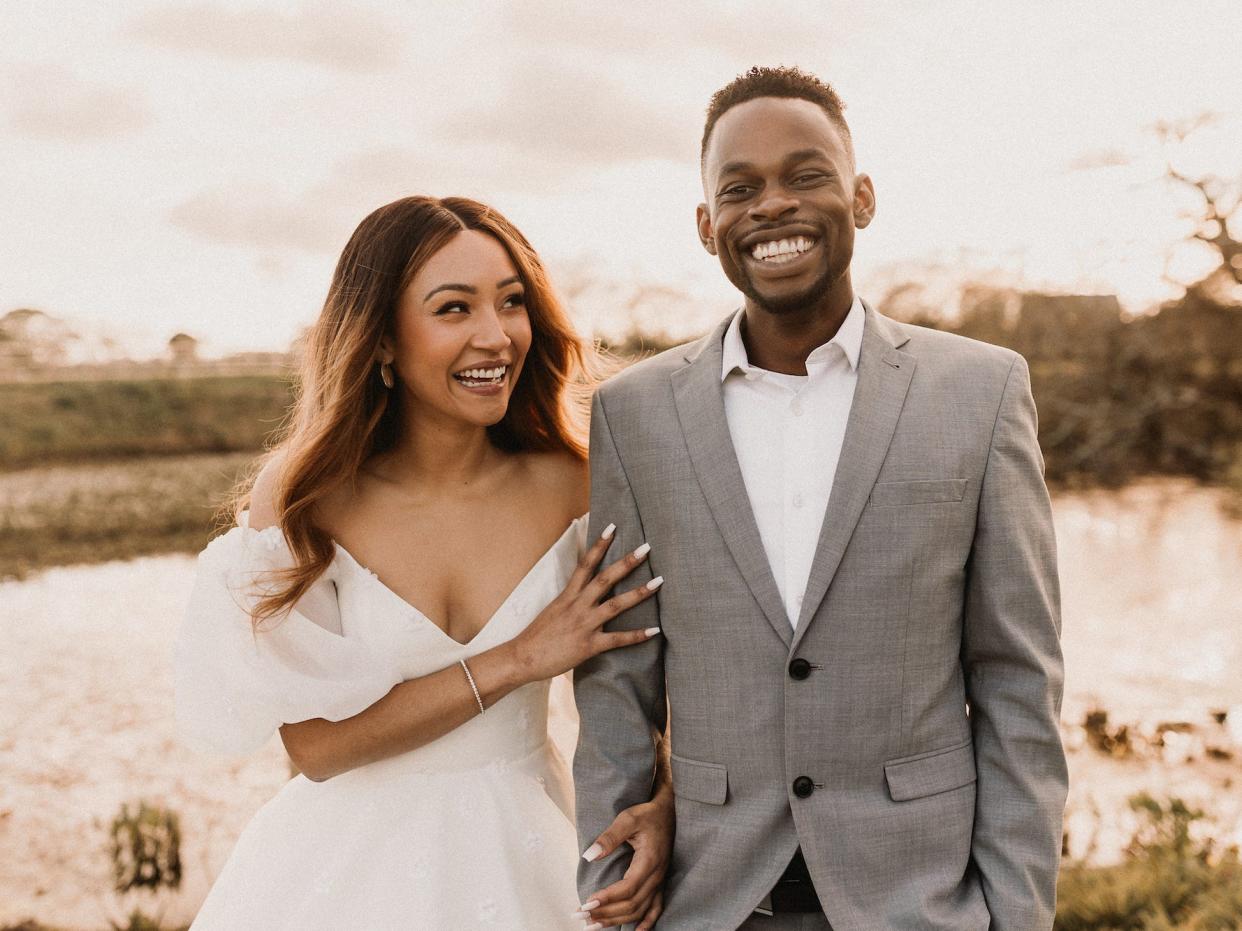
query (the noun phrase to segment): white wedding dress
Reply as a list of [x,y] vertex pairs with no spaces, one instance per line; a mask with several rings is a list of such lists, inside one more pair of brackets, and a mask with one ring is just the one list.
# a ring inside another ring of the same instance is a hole
[[[245,829],[192,925],[193,931],[345,931],[516,929],[539,931],[579,929],[575,883],[577,856],[568,771],[547,737],[548,682],[521,686],[469,722],[421,748],[318,782],[297,775],[263,806]],[[435,672],[510,639],[558,594],[574,569],[587,525],[583,516],[539,559],[470,644],[456,642],[339,547],[327,573],[279,626],[253,635],[246,608],[256,574],[293,562],[279,527],[256,532],[242,525],[215,539],[199,557],[198,578],[176,649],[177,716],[182,734],[193,745],[226,753],[253,753],[283,724],[318,717],[336,721],[360,713],[403,680]]]

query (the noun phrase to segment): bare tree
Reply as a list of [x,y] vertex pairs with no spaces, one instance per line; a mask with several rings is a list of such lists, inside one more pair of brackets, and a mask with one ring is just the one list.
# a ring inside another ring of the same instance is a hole
[[[1221,303],[1235,303],[1242,288],[1242,241],[1229,229],[1242,207],[1242,178],[1231,181],[1216,175],[1192,175],[1175,168],[1171,159],[1166,159],[1165,180],[1197,193],[1200,203],[1199,208],[1187,217],[1195,224],[1190,239],[1214,249],[1220,257],[1220,264],[1201,280],[1185,286],[1188,293]],[[1208,112],[1183,120],[1158,122],[1153,129],[1158,138],[1167,145],[1184,143],[1193,133],[1217,121],[1219,115]]]

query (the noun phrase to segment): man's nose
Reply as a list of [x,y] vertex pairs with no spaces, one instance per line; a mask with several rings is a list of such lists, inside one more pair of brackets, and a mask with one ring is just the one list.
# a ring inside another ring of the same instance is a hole
[[752,220],[771,221],[797,211],[799,204],[798,200],[783,189],[778,187],[772,187],[765,191],[753,204],[750,211]]

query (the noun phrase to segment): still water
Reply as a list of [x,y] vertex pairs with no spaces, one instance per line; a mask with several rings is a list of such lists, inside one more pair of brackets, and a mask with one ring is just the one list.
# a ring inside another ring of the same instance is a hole
[[[170,923],[188,922],[244,823],[288,775],[278,740],[250,760],[230,761],[197,756],[176,743],[171,714],[171,650],[180,612],[192,582],[193,559],[175,556],[52,570],[25,581],[0,584],[0,924],[29,917],[74,928],[100,928],[137,905]],[[1242,719],[1242,525],[1224,512],[1219,493],[1175,482],[1158,482],[1116,492],[1063,495],[1055,500],[1063,595],[1067,720],[1079,721],[1085,708],[1098,703],[1122,721],[1152,717],[1202,719],[1210,710],[1237,708],[1231,719]],[[109,893],[108,825],[123,803],[141,800],[170,806],[181,815],[185,879],[178,893],[122,898]],[[563,740],[573,733],[565,689],[557,689],[556,728]]]

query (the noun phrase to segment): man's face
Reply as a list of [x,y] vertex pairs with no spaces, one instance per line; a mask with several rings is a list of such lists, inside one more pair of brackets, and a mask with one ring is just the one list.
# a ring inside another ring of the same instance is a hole
[[715,125],[705,155],[703,174],[706,202],[698,208],[699,235],[706,249],[719,257],[725,276],[753,302],[776,314],[817,305],[848,272],[852,255],[855,229],[869,225],[876,204],[870,178],[855,174],[845,139],[819,105],[803,99],[762,97],[737,105],[726,112]]

